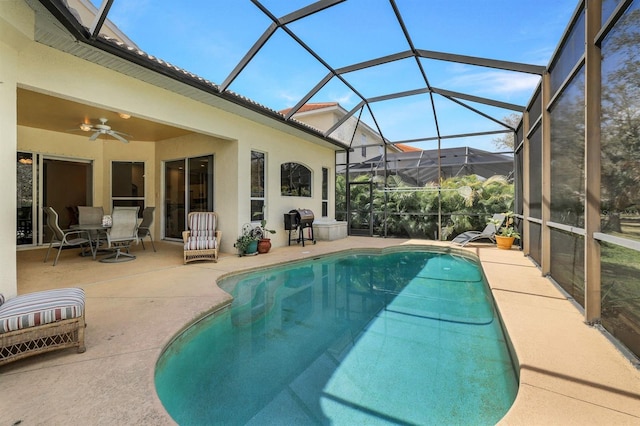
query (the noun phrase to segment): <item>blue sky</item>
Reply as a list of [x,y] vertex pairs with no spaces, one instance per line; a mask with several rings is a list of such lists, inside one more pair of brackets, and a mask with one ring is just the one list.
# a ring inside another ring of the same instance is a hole
[[[415,47],[421,49],[546,66],[577,4],[566,0],[462,0],[396,0]],[[146,0],[129,1],[115,0],[109,16],[142,50],[218,84],[222,83],[271,22],[250,0],[192,0],[188,1]],[[349,0],[312,16],[292,23],[289,27],[334,69],[406,50],[409,46],[394,15],[388,0]],[[293,106],[327,74],[328,70],[282,30],[278,30],[231,85],[230,89],[276,110]],[[535,76],[447,62],[421,59],[422,64],[430,84],[434,87],[521,105],[528,102],[539,79]],[[436,136],[436,129],[429,96],[422,95],[371,104],[384,136],[393,141]],[[426,85],[413,58],[343,75],[364,98],[422,88]],[[441,135],[449,135],[502,129],[499,125],[439,96],[433,96]],[[348,111],[360,102],[360,97],[336,78],[310,100],[316,102],[338,102]],[[314,2],[307,0],[261,0],[277,18]],[[492,137],[449,140],[445,144],[487,147]],[[511,111],[469,103],[473,107],[496,118],[507,116]],[[366,123],[373,125],[372,117],[364,113]],[[433,148],[432,142],[420,144],[422,148]]]

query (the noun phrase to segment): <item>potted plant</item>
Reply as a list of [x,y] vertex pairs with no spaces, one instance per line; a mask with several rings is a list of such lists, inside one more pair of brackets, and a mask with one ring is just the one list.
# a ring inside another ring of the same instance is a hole
[[257,247],[259,239],[262,234],[249,224],[244,224],[242,230],[241,235],[238,237],[234,246],[238,251],[238,255],[240,256],[257,254]]
[[277,231],[270,229],[266,228],[266,220],[262,219],[259,225],[254,228],[256,233],[259,237],[259,239],[257,247],[258,253],[262,254],[266,253],[270,250],[271,246],[271,242],[267,235],[271,234],[275,234]]
[[[515,240],[520,238],[520,235],[514,225],[514,214],[515,213],[511,212],[504,213],[505,218],[504,222],[496,234],[495,236],[497,248],[510,250]],[[495,226],[501,225],[499,223]]]

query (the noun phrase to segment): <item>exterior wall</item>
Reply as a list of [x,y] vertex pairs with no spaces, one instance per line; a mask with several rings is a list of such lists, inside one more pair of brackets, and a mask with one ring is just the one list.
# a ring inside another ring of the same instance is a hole
[[[313,144],[302,144],[295,138],[265,127],[258,137],[250,137],[248,143],[240,145],[238,163],[238,185],[239,193],[248,195],[239,200],[238,212],[239,228],[245,223],[250,222],[250,202],[249,198],[250,188],[250,156],[252,150],[265,152],[267,165],[266,170],[267,179],[266,196],[266,213],[267,227],[276,230],[276,234],[270,236],[274,247],[287,245],[287,234],[284,230],[284,214],[293,209],[302,208],[307,208],[313,211],[316,220],[320,218],[322,211],[322,167],[329,168],[329,177],[334,176],[334,151]],[[297,162],[303,164],[312,171],[312,197],[281,196],[281,165],[288,162]],[[333,201],[335,197],[335,188],[330,177],[329,194],[329,206],[328,217],[335,218],[335,207]]]
[[[357,123],[357,119],[352,116],[339,128],[334,131],[331,136],[348,144],[354,149],[350,152],[349,163],[359,163],[372,158],[382,155],[382,139],[380,135],[367,126],[359,125],[354,134],[354,129]],[[328,107],[330,108],[318,109],[298,114],[294,114],[294,118],[299,121],[314,127],[322,131],[326,131],[342,118],[345,114],[341,107]],[[341,164],[346,163],[346,155],[343,151],[336,154],[336,163]],[[366,150],[366,155],[363,156],[361,148],[363,141],[362,135],[366,136],[366,145],[379,145],[377,146],[368,146]]]
[[314,110],[307,112],[298,114],[294,114],[294,118],[299,121],[303,122],[317,129],[324,131],[328,130],[332,126],[337,122],[338,118],[335,112],[335,108],[331,107],[333,108],[328,109]]

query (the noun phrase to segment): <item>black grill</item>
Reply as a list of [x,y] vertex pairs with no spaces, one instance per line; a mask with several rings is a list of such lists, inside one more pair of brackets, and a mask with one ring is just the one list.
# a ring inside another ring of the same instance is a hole
[[[309,209],[296,209],[284,214],[284,226],[285,230],[289,231],[289,245],[291,244],[292,232],[296,232],[297,234],[296,242],[300,243],[301,241],[304,247],[304,240],[312,241],[315,245],[316,242],[313,233],[313,229],[314,213]],[[306,227],[307,229],[308,238],[304,236]]]

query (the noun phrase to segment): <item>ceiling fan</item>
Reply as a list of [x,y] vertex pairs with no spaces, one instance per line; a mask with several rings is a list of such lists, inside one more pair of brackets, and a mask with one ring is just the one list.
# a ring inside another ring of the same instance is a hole
[[94,141],[101,135],[108,135],[114,138],[119,140],[124,143],[129,143],[129,140],[128,140],[122,136],[132,136],[125,133],[112,130],[110,126],[106,124],[108,120],[105,118],[99,118],[100,124],[92,124],[82,123],[80,126],[80,130],[85,131],[93,131],[94,133],[90,136],[89,140]]

